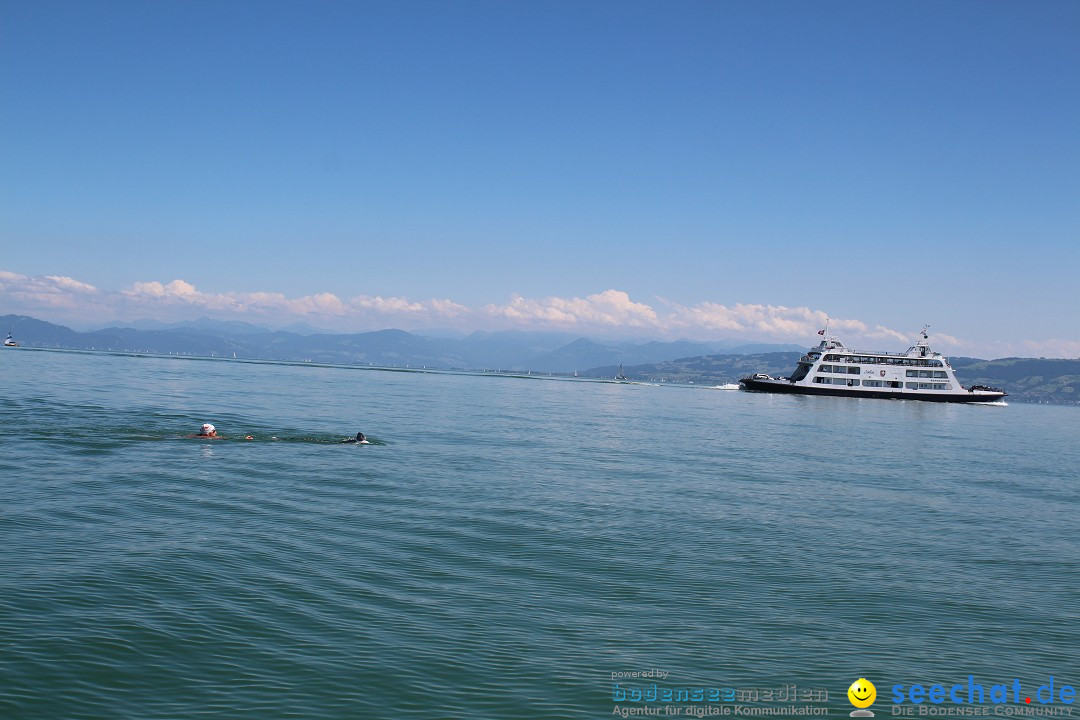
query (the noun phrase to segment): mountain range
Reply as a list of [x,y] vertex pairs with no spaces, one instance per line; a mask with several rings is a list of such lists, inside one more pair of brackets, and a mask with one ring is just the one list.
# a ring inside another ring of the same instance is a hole
[[[737,382],[739,378],[757,371],[781,376],[789,372],[805,349],[797,345],[710,343],[681,340],[670,342],[619,342],[591,339],[560,332],[476,332],[463,337],[422,335],[394,329],[350,334],[330,333],[306,326],[274,331],[248,323],[201,318],[190,322],[169,324],[141,320],[138,327],[115,326],[84,332],[21,315],[0,316],[0,332],[10,332],[26,347],[107,351],[384,366],[577,374],[584,377],[613,378],[619,371],[630,380],[715,385]],[[1010,392],[1009,400],[1045,403],[1080,404],[1080,359],[1008,358],[993,360],[961,357],[949,358],[962,384],[1000,386]]]
[[670,342],[619,342],[596,340],[558,332],[476,332],[464,337],[433,337],[392,329],[350,334],[329,333],[305,326],[292,331],[262,328],[249,323],[202,318],[189,322],[169,324],[145,320],[129,326],[114,326],[84,332],[25,316],[9,315],[0,317],[0,330],[13,333],[19,342],[27,347],[91,350],[347,364],[569,373],[607,364],[642,364],[716,352],[748,353],[772,350],[799,349],[794,345],[739,345],[681,340]]

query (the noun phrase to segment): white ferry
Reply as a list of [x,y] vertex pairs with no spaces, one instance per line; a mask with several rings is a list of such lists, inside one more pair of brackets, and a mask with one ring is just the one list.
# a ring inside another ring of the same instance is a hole
[[922,400],[944,402],[998,402],[1008,394],[1004,390],[976,385],[966,389],[956,380],[955,373],[944,356],[930,348],[927,331],[924,327],[919,341],[904,353],[858,352],[847,348],[836,338],[827,335],[827,331],[819,331],[825,338],[800,359],[791,377],[774,377],[764,374],[757,374],[741,379],[740,383],[744,389],[753,391],[818,395]]

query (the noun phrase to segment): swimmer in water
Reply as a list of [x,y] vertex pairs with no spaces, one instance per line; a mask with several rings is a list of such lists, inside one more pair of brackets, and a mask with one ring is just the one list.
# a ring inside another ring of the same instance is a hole
[[362,432],[358,432],[355,438],[347,439],[340,441],[340,444],[370,444],[366,437]]
[[[227,439],[223,436],[218,435],[216,428],[213,424],[205,423],[201,427],[199,433],[186,436],[188,438],[200,438]],[[244,437],[245,440],[254,440],[254,436],[249,434]]]
[[200,432],[192,437],[199,437],[218,438],[217,430],[213,424],[205,423],[201,427]]

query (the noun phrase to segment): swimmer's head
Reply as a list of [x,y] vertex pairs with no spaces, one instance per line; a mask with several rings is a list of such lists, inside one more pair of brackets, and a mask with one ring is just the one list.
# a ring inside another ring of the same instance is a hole
[[204,423],[201,427],[200,435],[207,435],[205,436],[213,435],[216,431],[215,425],[208,423]]
[[356,441],[358,442],[362,442],[366,440],[365,436],[362,432],[358,432],[356,436]]

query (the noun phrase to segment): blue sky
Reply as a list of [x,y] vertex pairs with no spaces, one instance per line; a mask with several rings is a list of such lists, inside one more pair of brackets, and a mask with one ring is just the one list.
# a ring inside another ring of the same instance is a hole
[[1080,355],[1076,282],[1080,245],[1080,3],[652,2],[11,2],[0,2],[0,309],[86,326],[118,319],[232,317],[278,326],[297,321],[343,330],[403,327],[578,329],[584,334],[809,341],[827,313],[844,334],[890,348],[928,322],[954,350],[985,354]]

